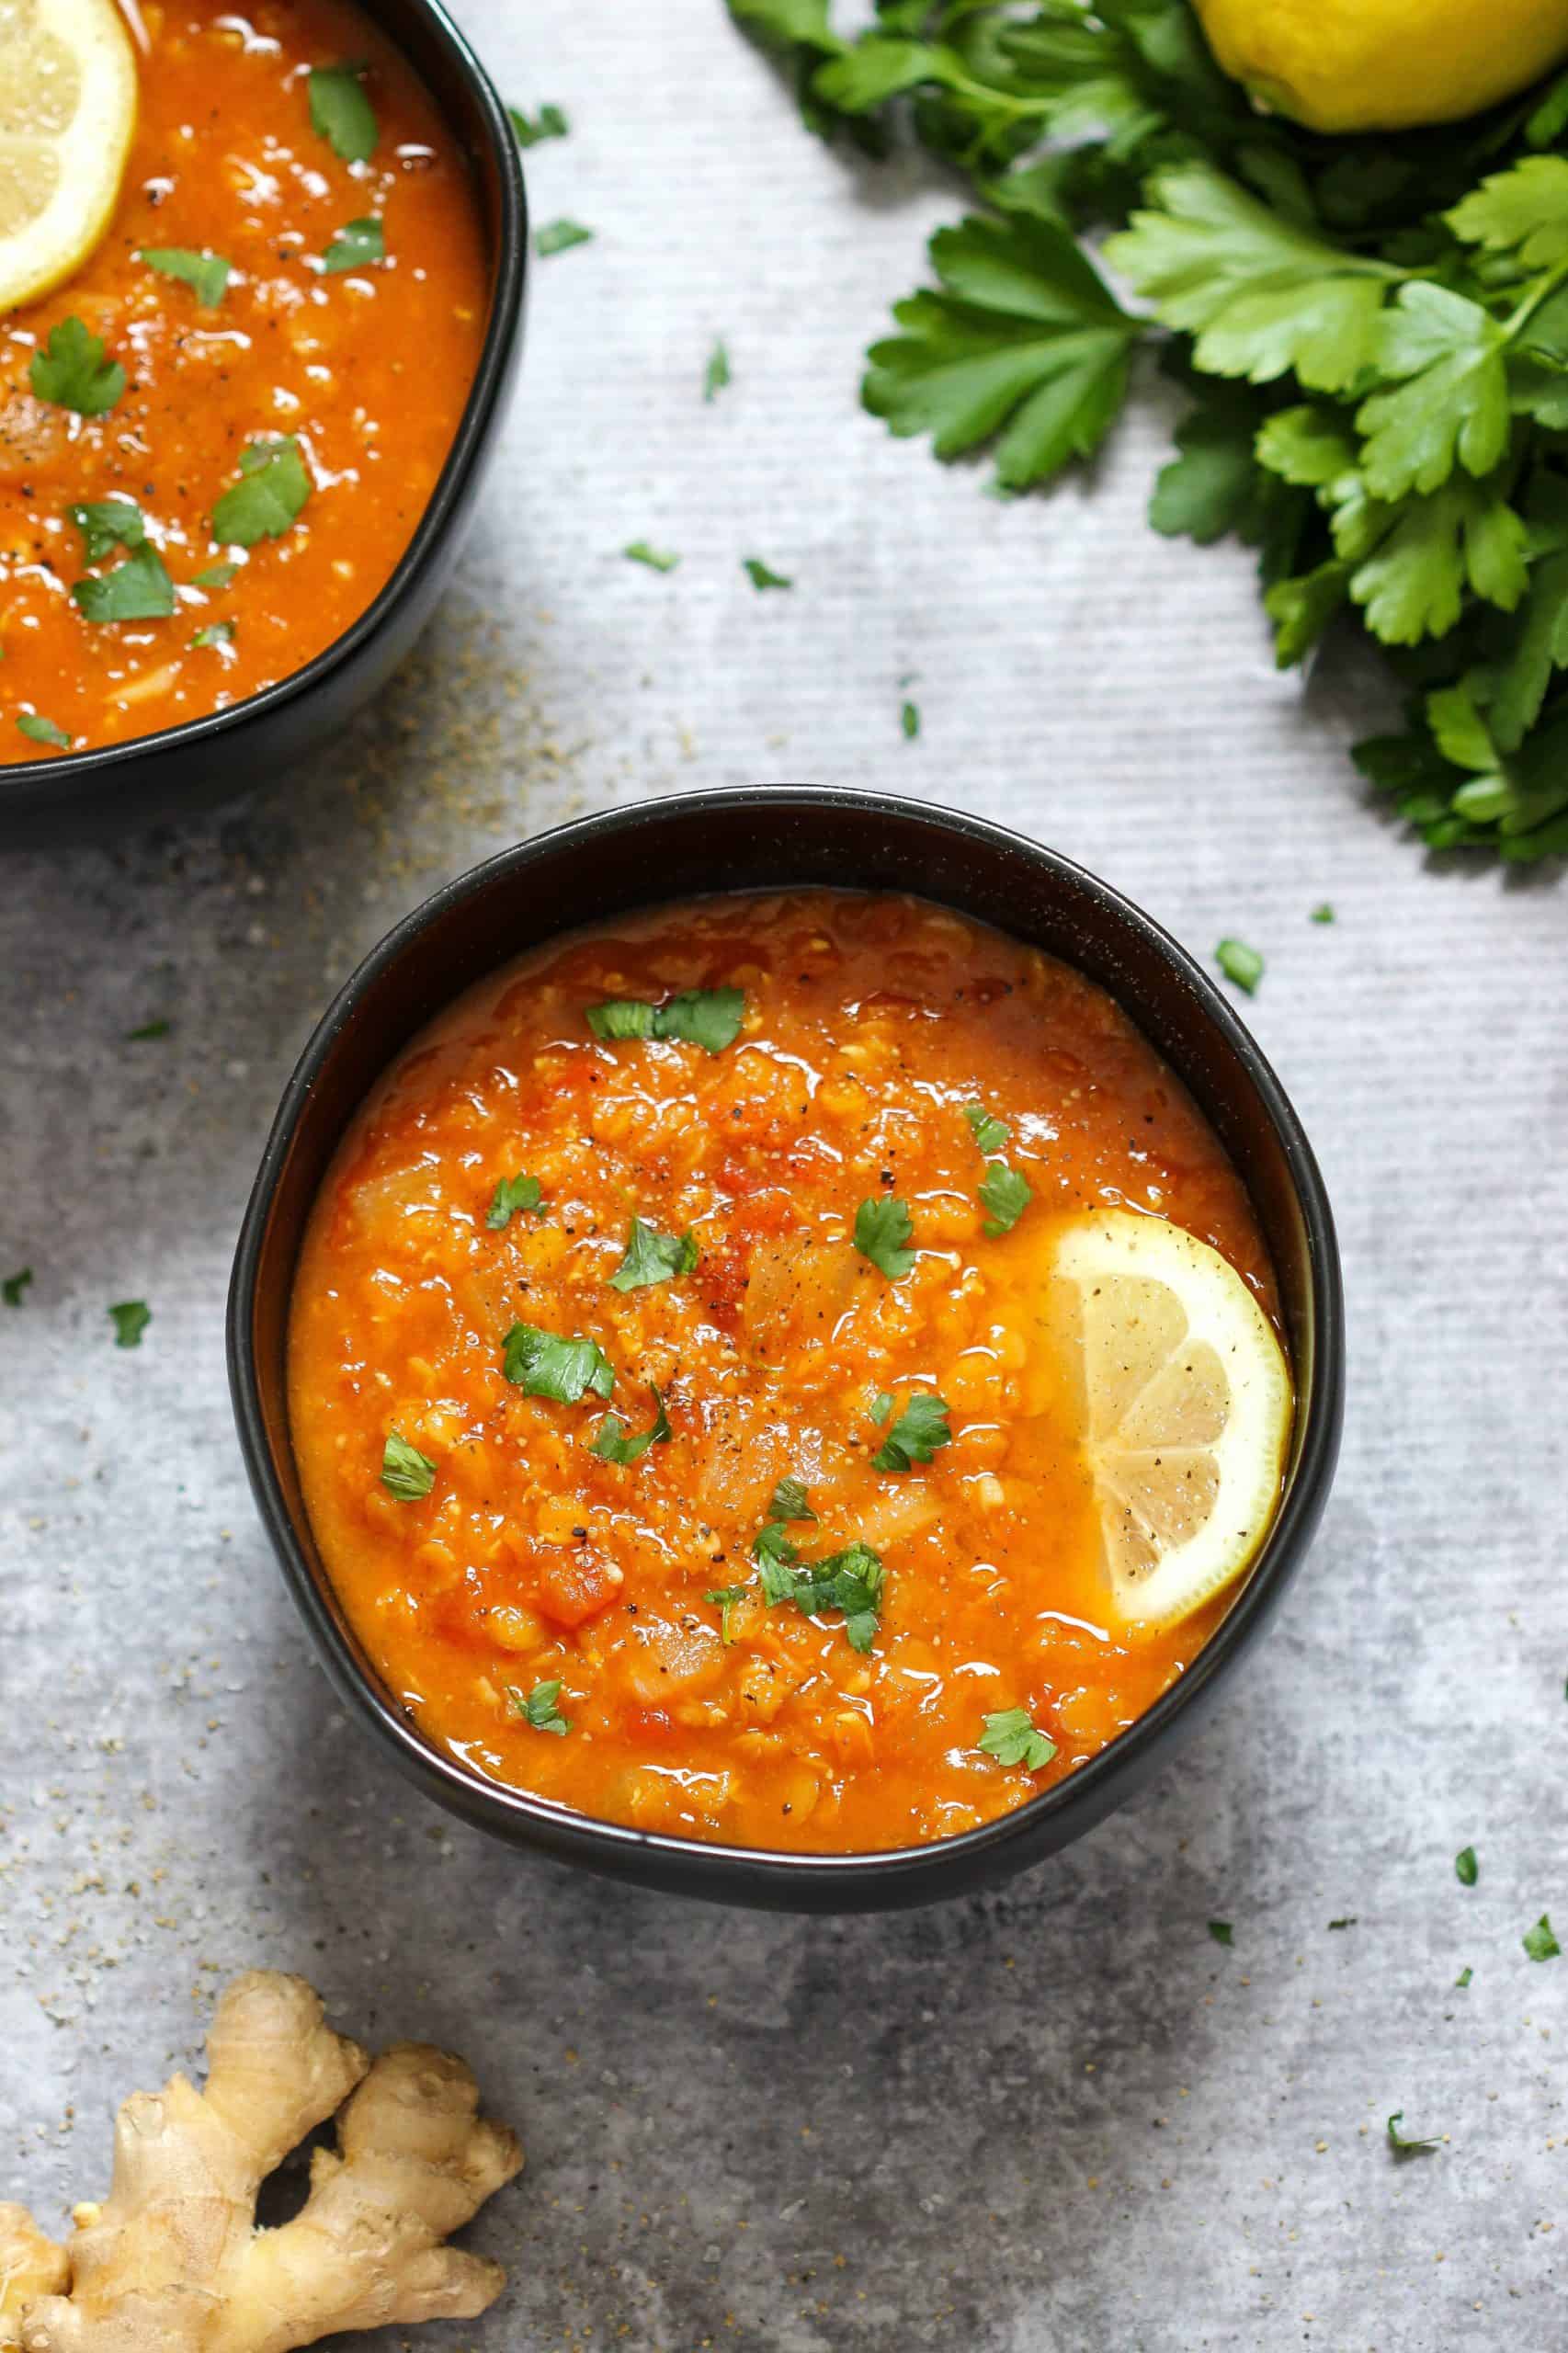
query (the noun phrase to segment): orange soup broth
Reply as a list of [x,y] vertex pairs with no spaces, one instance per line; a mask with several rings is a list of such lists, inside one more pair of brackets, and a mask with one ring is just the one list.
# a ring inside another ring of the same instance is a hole
[[[347,1138],[317,1202],[295,1285],[290,1343],[291,1417],[309,1511],[330,1575],[385,1679],[429,1735],[482,1773],[600,1817],[714,1841],[820,1851],[887,1849],[969,1829],[1077,1769],[1165,1691],[1216,1623],[1222,1603],[1164,1633],[1113,1623],[1067,1371],[1028,1341],[1030,1299],[1059,1220],[1092,1205],[1123,1204],[1175,1220],[1225,1253],[1273,1311],[1268,1260],[1241,1182],[1185,1090],[1107,994],[1054,960],[927,903],[815,891],[688,903],[551,945],[470,994],[402,1058]],[[880,1630],[862,1655],[835,1619],[760,1602],[751,1547],[785,1474],[805,1480],[816,1521],[789,1528],[805,1563],[864,1540],[886,1566]],[[515,1320],[598,1341],[616,1370],[612,1406],[631,1432],[652,1426],[656,1383],[674,1435],[623,1468],[588,1451],[607,1408],[527,1397],[502,1376],[503,1337]],[[746,992],[742,1034],[718,1055],[686,1042],[596,1040],[583,1009],[601,1000],[730,985]],[[952,1443],[900,1477],[875,1470],[874,1396],[925,1389],[949,1401]],[[961,1107],[977,1100],[1002,1116],[1034,1200],[1008,1234],[987,1238],[975,1188],[986,1171]],[[666,1235],[690,1229],[701,1256],[695,1273],[622,1293],[611,1288],[634,1212]],[[912,1212],[915,1265],[892,1281],[852,1246],[857,1205],[892,1194]],[[1005,1768],[977,1746],[985,1715],[1018,1706],[1059,1745],[1043,1772]],[[437,1464],[429,1495],[398,1502],[379,1478],[392,1428]],[[543,1202],[494,1232],[485,1219],[498,1179],[538,1176]],[[518,1715],[511,1697],[557,1680],[568,1733],[546,1734]],[[724,1635],[715,1589],[745,1585]]]
[[[223,708],[289,676],[330,645],[371,603],[402,556],[439,476],[470,392],[486,324],[490,272],[470,170],[433,100],[365,12],[340,0],[259,0],[242,16],[220,0],[153,0],[140,9],[150,46],[142,59],[140,123],[115,216],[103,243],[74,278],[0,326],[0,763],[48,756],[15,723],[25,711],[49,719],[83,748],[137,737]],[[69,505],[114,497],[133,499],[177,589],[169,619],[107,623],[86,620],[69,593],[87,569]],[[313,486],[295,526],[246,550],[219,547],[210,529],[214,501],[239,478],[240,452],[256,440],[297,435]],[[75,314],[126,369],[128,387],[108,414],[90,418],[31,395],[28,364],[55,324]],[[310,125],[307,69],[363,59],[379,138],[369,163],[347,165]],[[210,251],[235,266],[215,307],[136,257],[144,247]],[[345,223],[374,215],[383,222],[384,262],[326,276],[318,262]],[[241,567],[227,588],[201,589],[193,581],[222,558]],[[233,623],[232,638],[199,646],[192,640],[210,624]]]

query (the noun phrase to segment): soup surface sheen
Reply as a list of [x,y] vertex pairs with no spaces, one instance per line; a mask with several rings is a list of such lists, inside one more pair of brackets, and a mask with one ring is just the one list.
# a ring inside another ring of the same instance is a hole
[[[1221,1603],[1164,1632],[1114,1622],[1066,1370],[1024,1337],[1061,1220],[1110,1203],[1169,1218],[1222,1251],[1273,1312],[1266,1251],[1239,1179],[1184,1089],[1105,992],[1048,957],[937,906],[907,898],[805,891],[689,902],[551,944],[465,997],[403,1055],[347,1137],[316,1205],[296,1282],[290,1334],[290,1414],[308,1506],[325,1563],[364,1644],[426,1732],[481,1772],[598,1816],[703,1839],[820,1851],[878,1850],[955,1834],[1017,1804],[1090,1758],[1165,1690],[1213,1626]],[[761,1572],[780,1534],[805,1566],[862,1542],[884,1568],[879,1609],[860,1623],[765,1598]],[[727,987],[745,992],[740,1033],[719,1052],[676,1038],[599,1039],[586,1007]],[[598,1344],[615,1386],[571,1403],[528,1393],[504,1371],[506,1333],[518,1324]],[[1005,1159],[1033,1190],[1010,1232],[988,1236],[971,1103],[1006,1122]],[[891,1472],[872,1460],[917,1393],[947,1401],[952,1440]],[[854,1245],[865,1199],[908,1207],[914,1264],[892,1277]],[[619,1290],[633,1217],[697,1250],[695,1268]],[[979,1746],[986,1717],[1020,1708],[1057,1748],[1034,1772]],[[433,1466],[428,1493],[400,1500],[381,1477],[391,1431]],[[656,1385],[671,1432],[624,1464],[591,1451],[611,1411],[625,1439],[656,1427]],[[534,1177],[540,1204],[489,1222],[498,1183]],[[779,1525],[773,1496],[780,1479],[803,1481],[813,1518]]]
[[[139,12],[147,32],[137,134],[109,233],[77,277],[0,326],[0,764],[138,737],[225,707],[287,677],[329,646],[372,602],[403,553],[435,486],[469,395],[487,321],[489,267],[469,168],[433,100],[368,15],[340,0],[264,0],[240,13],[216,0],[153,0]],[[110,579],[127,557],[147,563],[139,543],[118,540],[88,566],[86,536],[69,507],[129,501],[174,590],[174,612],[133,619],[90,619],[71,591],[83,578]],[[233,544],[214,527],[214,507],[241,477],[244,452],[292,436],[309,478],[308,497],[280,535]],[[32,361],[53,330],[73,317],[102,342],[125,387],[104,415],[85,415],[32,390]],[[310,71],[360,63],[376,139],[369,159],[347,163],[312,124]],[[140,257],[148,251],[226,259],[233,267],[216,301]]]

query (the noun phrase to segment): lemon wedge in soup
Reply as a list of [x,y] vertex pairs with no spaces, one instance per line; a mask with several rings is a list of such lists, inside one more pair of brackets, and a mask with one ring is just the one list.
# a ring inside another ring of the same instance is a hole
[[112,214],[137,119],[137,69],[130,36],[113,0],[0,0],[0,313],[40,296],[75,271],[102,238]]
[[1064,1221],[1055,1231],[1050,1272],[1051,1320],[1061,1338],[1081,1412],[1082,1442],[1103,1540],[1105,1568],[1116,1608],[1125,1620],[1166,1627],[1199,1608],[1242,1575],[1260,1549],[1278,1504],[1294,1404],[1285,1357],[1264,1312],[1241,1277],[1217,1251],[1174,1224],[1127,1211],[1108,1210]]

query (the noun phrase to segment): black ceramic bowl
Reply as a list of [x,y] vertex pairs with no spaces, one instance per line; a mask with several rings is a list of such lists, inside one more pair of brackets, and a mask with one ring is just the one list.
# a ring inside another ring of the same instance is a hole
[[[664,1889],[776,1908],[835,1911],[912,1904],[956,1894],[1004,1878],[1082,1836],[1161,1765],[1272,1613],[1315,1528],[1332,1479],[1340,1429],[1344,1370],[1340,1273],[1330,1211],[1310,1146],[1269,1066],[1227,1003],[1187,955],[1145,915],[1104,882],[1034,842],[964,814],[861,792],[779,785],[660,800],[575,822],[504,852],[441,890],[388,936],[341,991],[300,1059],[270,1135],[241,1233],[230,1295],[229,1362],[239,1432],[255,1494],[291,1590],[340,1696],[417,1786],[451,1812],[510,1842]],[[596,1820],[479,1777],[430,1742],[386,1690],[342,1613],[315,1549],[292,1454],[286,1400],[285,1339],[291,1283],[311,1206],[345,1130],[380,1074],[433,1015],[503,962],[567,929],[691,893],[821,883],[914,892],[1001,927],[1085,972],[1112,994],[1193,1091],[1247,1183],[1277,1267],[1298,1387],[1297,1420],[1281,1510],[1250,1576],[1224,1620],[1182,1679],[1096,1758],[1019,1809],[957,1837],[876,1855],[792,1855],[688,1841]]]
[[445,466],[407,550],[379,596],[352,626],[312,662],[274,687],[219,712],[109,747],[0,767],[0,848],[97,837],[211,812],[303,757],[344,728],[402,660],[429,617],[452,569],[505,413],[519,355],[528,250],[527,210],[517,145],[506,108],[472,49],[437,0],[374,0],[375,23],[406,56],[436,100],[470,159],[489,246],[491,312],[472,387]]

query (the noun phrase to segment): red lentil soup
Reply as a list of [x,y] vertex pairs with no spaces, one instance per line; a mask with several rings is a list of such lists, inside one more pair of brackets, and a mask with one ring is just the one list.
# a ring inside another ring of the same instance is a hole
[[[1273,1279],[1244,1187],[1185,1090],[1107,994],[1053,959],[932,904],[903,897],[804,891],[689,902],[552,943],[468,995],[402,1056],[347,1137],[316,1203],[294,1287],[290,1370],[291,1423],[312,1528],[345,1608],[385,1680],[431,1737],[476,1771],[599,1817],[708,1840],[815,1851],[883,1850],[963,1831],[1019,1803],[1091,1758],[1180,1676],[1224,1604],[1165,1632],[1119,1626],[1108,1612],[1100,1539],[1065,1379],[1027,1355],[1009,1306],[1056,1220],[1115,1203],[1174,1220],[1223,1253],[1273,1313]],[[987,1233],[986,1161],[967,1105],[1002,1116],[1006,1165],[1032,1196],[1008,1232]],[[981,1747],[984,1719],[1017,1708],[1057,1746],[1044,1767]]]
[[[225,708],[289,676],[329,646],[371,603],[402,556],[437,480],[468,398],[487,322],[489,264],[469,167],[434,101],[367,13],[340,0],[258,0],[242,13],[218,0],[155,0],[144,6],[139,126],[116,212],[105,239],[74,279],[0,325],[0,764],[120,742]],[[34,369],[73,319],[103,347],[88,367],[124,371],[119,393],[100,415],[69,405],[83,379]]]

